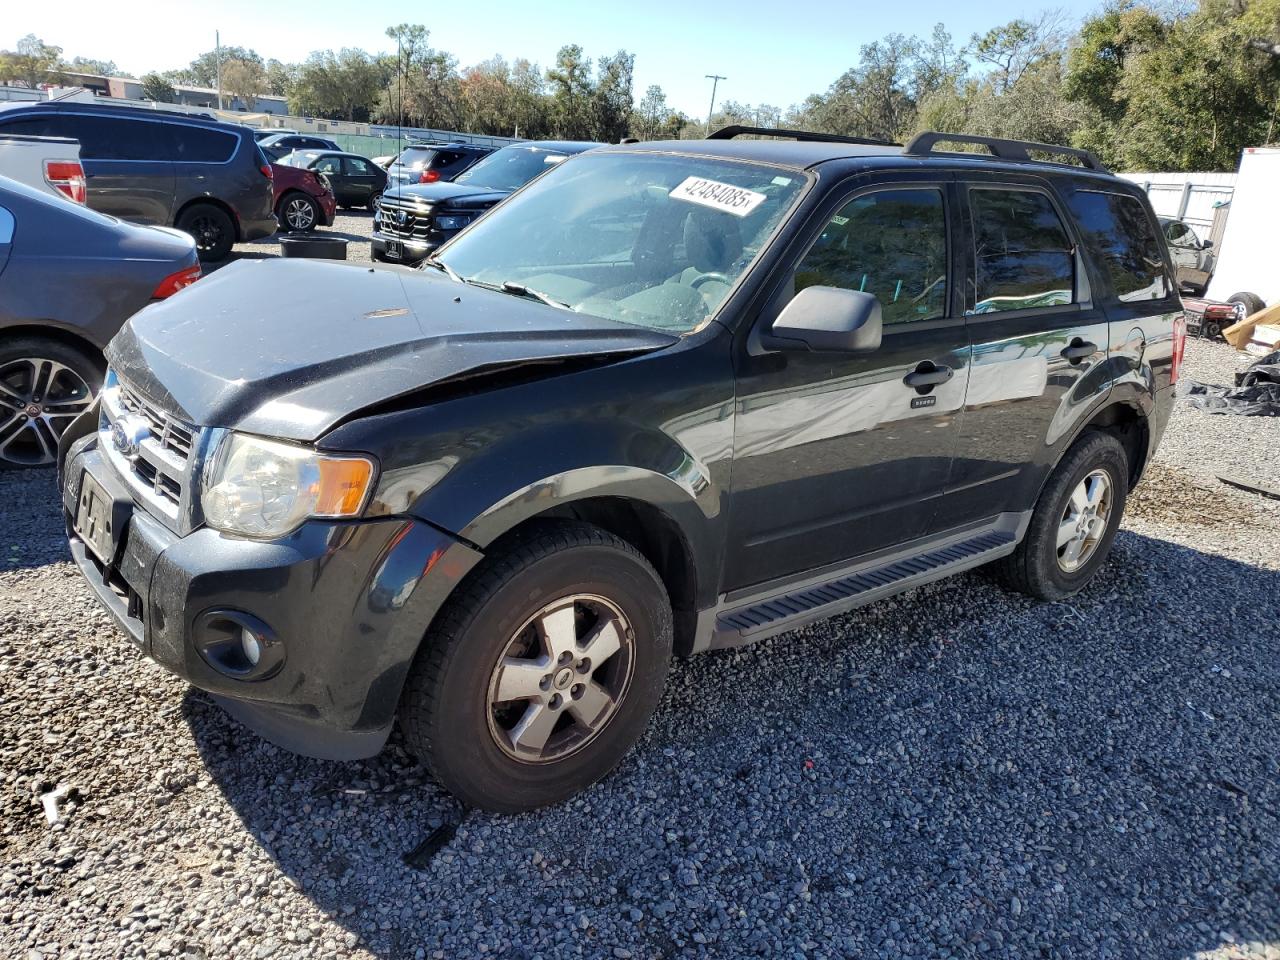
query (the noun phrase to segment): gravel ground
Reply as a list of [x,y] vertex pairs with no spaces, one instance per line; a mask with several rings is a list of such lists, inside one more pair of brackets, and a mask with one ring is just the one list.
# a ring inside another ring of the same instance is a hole
[[[1005,592],[981,575],[962,576],[756,646],[676,663],[658,716],[618,772],[574,800],[540,813],[509,817],[460,812],[394,740],[379,758],[345,765],[298,758],[263,743],[121,641],[68,562],[49,472],[0,477],[0,955],[27,960],[164,957],[741,957],[1280,958],[1280,503],[1222,487],[1212,476],[1225,463],[1242,472],[1276,469],[1280,420],[1213,417],[1180,407],[1103,574],[1072,602],[1044,606]],[[1189,349],[1192,376],[1227,383],[1237,363],[1230,349],[1195,341]],[[457,830],[419,869],[401,859],[441,824]],[[47,826],[38,796],[58,784],[70,789],[59,825]]]

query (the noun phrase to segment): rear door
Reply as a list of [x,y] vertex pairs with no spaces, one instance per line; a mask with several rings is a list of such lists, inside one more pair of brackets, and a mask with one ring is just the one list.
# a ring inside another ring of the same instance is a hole
[[1091,277],[1076,233],[1061,200],[1045,180],[1028,176],[974,173],[960,183],[965,231],[965,312],[974,351],[950,489],[940,505],[940,524],[946,528],[1030,508],[1064,441],[1079,427],[1080,419],[1106,391],[1105,368],[1110,332],[1100,304],[1095,303]]
[[[945,173],[941,178],[910,178],[842,191],[821,212],[819,232],[802,245],[790,265],[780,265],[784,285],[758,326],[766,327],[795,290],[814,284],[873,292],[882,303],[884,331],[881,347],[870,354],[742,349],[737,362],[738,392],[730,531],[723,587],[727,592],[870,554],[925,536],[934,529],[935,506],[948,481],[968,372],[969,338],[949,273],[956,233],[953,186]],[[916,389],[905,381],[917,371],[945,367],[952,376],[939,386]]]
[[178,206],[195,197],[211,195],[226,201],[237,200],[238,193],[233,184],[243,177],[245,171],[234,169],[231,162],[240,145],[240,138],[231,132],[183,123],[169,123],[168,128],[173,153]]
[[361,158],[345,156],[342,158],[343,172],[348,184],[349,196],[353,197],[349,202],[357,207],[368,204],[379,191],[382,180],[373,164]]

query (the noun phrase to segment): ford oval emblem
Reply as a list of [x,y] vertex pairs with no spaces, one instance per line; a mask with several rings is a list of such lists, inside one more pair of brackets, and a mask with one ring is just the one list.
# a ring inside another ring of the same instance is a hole
[[141,443],[150,435],[149,424],[127,417],[122,417],[114,422],[111,429],[111,438],[113,447],[122,455],[131,459],[138,455]]

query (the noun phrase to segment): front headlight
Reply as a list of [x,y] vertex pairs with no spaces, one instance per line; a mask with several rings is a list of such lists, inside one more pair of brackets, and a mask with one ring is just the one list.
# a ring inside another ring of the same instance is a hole
[[455,230],[460,229],[465,226],[471,221],[472,217],[468,216],[442,216],[436,218],[436,223],[439,228],[445,230]]
[[237,433],[228,433],[218,446],[206,478],[201,501],[207,524],[226,533],[255,538],[274,538],[289,533],[307,519],[358,517],[371,490],[375,471],[372,460],[361,456],[324,454],[310,448]]

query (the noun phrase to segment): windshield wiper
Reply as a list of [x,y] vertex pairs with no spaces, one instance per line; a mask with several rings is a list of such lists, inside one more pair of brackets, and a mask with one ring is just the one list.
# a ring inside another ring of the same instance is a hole
[[556,299],[545,293],[513,281],[505,281],[495,289],[518,296],[535,299],[547,305],[567,310],[573,309],[569,303]]
[[464,283],[463,278],[459,275],[450,267],[445,262],[434,257],[429,257],[422,262],[424,266],[429,266],[443,272],[453,281],[459,283]]

